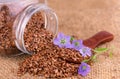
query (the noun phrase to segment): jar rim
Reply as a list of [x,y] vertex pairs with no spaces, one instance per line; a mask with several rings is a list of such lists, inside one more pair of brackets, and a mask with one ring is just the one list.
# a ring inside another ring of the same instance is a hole
[[29,1],[27,0],[0,0],[0,3],[8,3],[21,1]]
[[[0,4],[4,3],[8,4],[6,3],[11,3],[16,2],[14,3],[18,2],[22,2],[20,1],[25,2],[33,2],[30,0],[0,0]],[[37,2],[41,2],[42,3],[47,4],[47,0],[42,0],[44,1],[37,0]]]

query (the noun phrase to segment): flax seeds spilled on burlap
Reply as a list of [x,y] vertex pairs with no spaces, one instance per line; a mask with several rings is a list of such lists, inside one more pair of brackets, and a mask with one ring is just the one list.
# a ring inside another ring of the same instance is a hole
[[75,76],[77,75],[77,71],[80,64],[85,58],[84,58],[80,55],[79,51],[77,51],[73,49],[59,48],[59,47],[54,45],[52,41],[53,39],[53,34],[45,29],[44,26],[44,21],[40,12],[39,12],[35,14],[34,14],[27,25],[25,32],[24,38],[25,42],[25,46],[28,51],[32,53],[34,53],[31,57],[27,58],[22,62],[21,62],[19,66],[18,75],[20,75],[20,76],[26,73],[28,73],[32,75],[43,76],[49,78],[63,78],[68,77]]

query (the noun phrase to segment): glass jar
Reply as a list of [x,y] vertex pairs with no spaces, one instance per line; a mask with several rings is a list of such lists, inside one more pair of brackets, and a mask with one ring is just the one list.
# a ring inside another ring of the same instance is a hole
[[[7,40],[7,42],[10,41],[12,42],[12,45],[7,47],[6,45],[4,47],[4,43],[6,44],[6,41],[3,43],[4,40],[3,38],[0,38],[0,50],[2,50],[1,53],[7,54],[11,54],[15,53],[22,52],[30,54],[25,47],[24,40],[24,33],[26,26],[28,22],[35,13],[40,12],[42,13],[45,23],[44,28],[50,31],[55,35],[57,33],[58,27],[58,22],[57,17],[54,11],[46,5],[46,0],[1,0],[0,3],[1,12],[3,8],[9,8],[9,12],[7,13],[5,13],[10,15],[9,21],[8,19],[8,23],[6,22],[5,26],[1,27],[0,25],[0,35],[6,37],[8,34],[8,37],[11,39]],[[10,33],[8,33],[7,33],[6,29],[3,28],[7,26],[8,27],[12,27],[9,29],[11,29]],[[2,32],[6,31],[6,35]],[[8,9],[4,11],[8,12],[7,11]],[[9,35],[11,33],[10,37]],[[3,48],[2,45],[2,43],[3,44]],[[6,15],[5,16],[6,18]],[[1,40],[2,39],[2,42]]]

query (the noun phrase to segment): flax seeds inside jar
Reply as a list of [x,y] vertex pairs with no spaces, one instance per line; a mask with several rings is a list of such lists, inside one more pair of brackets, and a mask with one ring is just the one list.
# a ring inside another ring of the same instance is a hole
[[[30,54],[34,53],[43,49],[46,48],[47,43],[52,41],[53,38],[57,31],[58,25],[57,21],[57,17],[54,11],[46,5],[46,0],[4,0],[0,0],[0,53],[3,54],[12,54],[19,53],[21,52]],[[38,43],[39,43],[39,48],[38,50],[38,45],[35,44]]]

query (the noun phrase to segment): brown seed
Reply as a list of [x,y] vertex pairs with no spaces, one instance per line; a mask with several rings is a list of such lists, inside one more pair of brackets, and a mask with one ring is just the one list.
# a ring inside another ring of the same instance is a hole
[[40,12],[34,14],[30,20],[29,21],[26,27],[25,32],[24,38],[26,47],[29,52],[34,53],[31,57],[26,59],[21,63],[20,64],[18,73],[25,74],[27,72],[32,75],[45,76],[45,77],[54,78],[58,78],[69,77],[77,75],[77,70],[79,66],[79,64],[86,58],[83,58],[79,52],[73,49],[59,48],[59,47],[54,45],[52,41],[53,39],[53,34],[45,29],[43,26],[44,25],[44,21],[42,16]]
[[11,14],[8,7],[4,5],[4,6],[1,7],[0,12],[0,51],[1,49],[0,54],[2,53],[3,54],[9,54],[13,53],[17,51],[18,53],[18,51],[13,40],[15,40],[11,37],[14,36],[12,34],[12,30],[13,26],[12,28],[14,18]]

